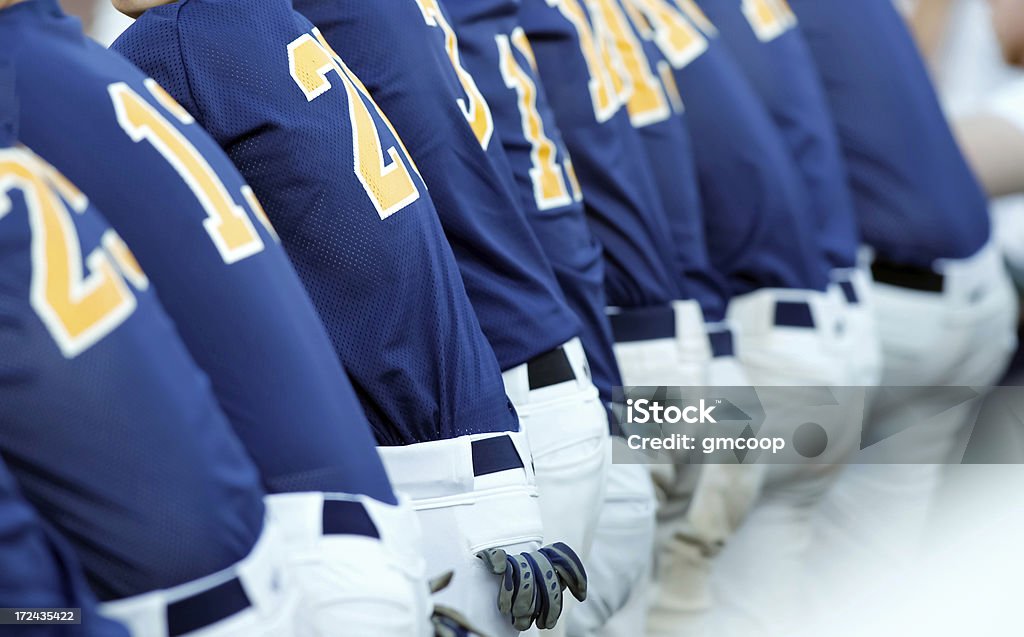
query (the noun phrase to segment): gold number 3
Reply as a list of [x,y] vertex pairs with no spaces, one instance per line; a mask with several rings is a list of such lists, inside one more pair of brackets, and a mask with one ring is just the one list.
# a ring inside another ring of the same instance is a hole
[[[399,139],[387,119],[373,101],[360,81],[329,46],[318,30],[313,29],[314,36],[305,33],[288,45],[289,68],[292,77],[310,102],[333,88],[327,76],[332,71],[336,72],[346,91],[353,140],[355,173],[382,220],[398,212],[419,199],[420,193],[402,157],[409,158],[404,146],[401,153],[394,146],[384,149],[374,120],[368,106],[372,106],[391,131],[395,139]],[[391,161],[386,165],[384,155]]]

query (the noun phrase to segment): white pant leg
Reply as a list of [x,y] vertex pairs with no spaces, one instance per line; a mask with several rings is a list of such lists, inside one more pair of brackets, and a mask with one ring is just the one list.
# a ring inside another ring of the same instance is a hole
[[[612,466],[609,480],[611,485],[598,525],[597,536],[588,569],[591,574],[591,594],[578,619],[569,623],[570,635],[638,635],[644,633],[653,583],[654,535],[653,530],[656,501],[649,471],[674,471],[671,465],[622,464]],[[710,356],[701,310],[696,301],[678,301],[666,309],[668,332],[660,337],[647,340],[615,343],[615,352],[624,383],[628,386],[700,386],[706,383],[707,360]],[[632,454],[619,443],[614,443],[620,454]]]
[[[835,462],[812,464],[787,465],[773,464],[763,468],[764,480],[760,497],[712,567],[712,587],[715,605],[710,622],[713,635],[736,636],[786,634],[804,590],[804,566],[813,531],[813,512],[834,481],[840,465]],[[761,290],[732,300],[728,314],[737,331],[737,352],[753,385],[840,386],[849,384],[849,367],[842,354],[840,316],[833,295],[803,290]],[[841,458],[857,446],[860,414],[841,410],[826,413],[817,421],[826,426],[830,458]],[[813,319],[813,327],[776,326],[775,319],[778,302],[806,303]],[[774,431],[791,433],[793,425],[783,403],[765,411],[769,417],[762,429],[768,436]]]
[[594,537],[591,560],[588,565],[589,587],[588,599],[569,617],[568,633],[571,637],[644,635],[654,532],[655,498],[647,467],[643,464],[624,463],[623,458],[636,457],[621,438],[614,438],[609,444],[614,447],[612,455],[620,461],[611,465],[604,502]]
[[[664,479],[670,486],[659,487],[660,508],[658,518],[655,565],[655,584],[648,621],[648,634],[652,637],[698,637],[708,634],[709,614],[714,604],[710,578],[713,561],[745,518],[760,491],[765,465],[708,464],[687,466],[661,465],[653,466],[656,483]],[[734,356],[719,356],[708,361],[708,386],[731,387],[750,385],[746,375]]]
[[833,277],[841,286],[850,286],[855,302],[847,301],[844,291],[843,300],[846,301],[844,312],[845,333],[843,339],[847,358],[851,368],[851,384],[859,386],[875,386],[881,382],[882,372],[882,347],[875,316],[873,285],[869,268],[864,267],[834,271]]
[[[608,415],[588,374],[585,354],[578,338],[561,346],[577,378],[544,388],[530,390],[528,363],[503,373],[507,393],[518,413],[521,427],[528,439],[533,458],[544,528],[544,545],[563,541],[578,554],[585,567],[589,569],[589,553],[603,500],[610,459]],[[557,626],[543,634],[562,635],[577,602],[568,593],[564,598],[562,615]]]
[[[328,636],[342,632],[353,637],[426,637],[432,633],[430,622],[431,607],[418,520],[409,504],[388,505],[366,497],[341,494],[295,493],[268,495],[266,500],[269,513],[279,521],[286,537],[287,561],[292,581],[299,595],[298,635],[313,637]],[[343,506],[340,512],[348,518],[341,521],[341,528],[326,528],[323,521],[337,505]],[[360,525],[365,519],[372,524],[376,537],[353,531],[348,525]]]
[[261,536],[248,555],[233,566],[200,579],[165,590],[154,591],[130,598],[101,604],[99,610],[101,614],[123,624],[133,637],[168,637],[168,607],[176,602],[191,599],[234,580],[239,582],[249,601],[249,606],[221,620],[185,634],[189,637],[301,637],[297,620],[298,591],[292,583],[285,559],[286,547],[283,534],[272,516],[267,515]]
[[[951,393],[942,386],[970,386],[981,389],[997,381],[1015,347],[1016,299],[999,258],[989,247],[969,259],[946,264],[943,293],[921,292],[876,283],[874,290],[876,314],[884,350],[883,390],[873,403],[869,434],[881,441],[859,452],[855,463],[846,467],[832,493],[820,510],[816,548],[812,563],[831,584],[823,589],[832,595],[842,594],[862,578],[872,578],[913,561],[923,535],[934,495],[943,476],[943,466],[964,423],[971,420],[980,400],[968,401],[936,413],[932,387],[945,396]],[[887,395],[884,387],[922,386],[918,394],[904,387]],[[827,607],[829,599],[820,599],[819,606]]]
[[[475,554],[483,549],[500,547],[510,554],[538,550],[544,535],[531,454],[525,435],[518,431],[498,434],[474,435],[397,447],[380,447],[380,453],[396,491],[408,498],[419,517],[429,577],[454,570],[454,577],[449,587],[434,596],[434,601],[457,610],[492,637],[518,635],[509,618],[499,614],[496,604],[501,578],[491,573]],[[477,475],[474,467],[473,444],[502,436],[509,438],[515,446],[520,467]]]

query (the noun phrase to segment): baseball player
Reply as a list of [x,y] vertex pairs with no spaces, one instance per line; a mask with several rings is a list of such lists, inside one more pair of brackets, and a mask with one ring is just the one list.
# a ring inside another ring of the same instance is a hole
[[[196,367],[130,252],[83,195],[67,179],[24,147],[0,149],[0,306],[5,314],[0,333],[0,449],[26,498],[73,547],[105,615],[123,622],[132,634],[277,635],[294,635],[295,594],[283,562],[283,538],[272,517],[265,518],[259,475],[217,404],[206,378]],[[30,43],[36,17],[57,11],[56,2],[41,13],[41,3],[28,1],[0,11],[0,41],[6,46],[16,36]],[[15,130],[17,122],[4,104],[2,129]],[[6,81],[15,66],[5,63]]]
[[405,0],[347,5],[323,0],[298,0],[295,8],[312,20],[385,111],[419,167],[456,258],[470,300],[503,371],[506,392],[515,407],[533,454],[546,542],[562,541],[575,549],[584,562],[603,496],[607,464],[608,419],[590,376],[580,335],[580,322],[565,301],[552,270],[525,217],[489,107],[472,74],[464,67],[449,17],[437,0]]
[[[486,101],[495,131],[492,145],[499,145],[506,158],[504,173],[513,179],[511,187],[546,255],[569,304],[583,325],[582,341],[597,390],[609,416],[613,387],[623,385],[615,360],[605,307],[602,253],[587,224],[580,187],[549,108],[524,34],[517,27],[517,2],[486,3],[448,2],[441,8],[447,22],[442,28],[457,34],[459,62]],[[552,514],[564,524],[572,509],[562,503]],[[559,438],[550,434],[544,444],[572,453]],[[572,482],[569,465],[558,468],[559,481]],[[565,495],[574,501],[580,496],[566,489]],[[588,534],[598,520],[590,519]],[[601,451],[606,458],[609,447]]]
[[[532,624],[551,625],[558,617],[562,584],[581,589],[586,583],[577,559],[565,545],[538,550],[542,531],[529,449],[504,391],[499,366],[479,327],[428,193],[402,142],[357,77],[334,52],[318,30],[283,0],[258,3],[193,0],[148,9],[113,46],[154,76],[223,147],[259,196],[301,277],[354,384],[380,445],[383,459],[397,490],[409,495],[425,530],[425,550],[429,573],[455,570],[453,583],[440,598],[477,621],[490,635],[509,634]],[[499,579],[491,571],[499,571],[511,582],[494,604]],[[120,4],[127,11],[162,3]],[[524,588],[523,582],[548,581],[552,586]],[[482,561],[475,553],[494,548]]]
[[887,0],[869,0],[859,3],[800,1],[791,3],[817,64],[839,132],[862,235],[871,250],[876,314],[883,350],[883,386],[921,386],[919,393],[879,391],[861,453],[865,463],[847,467],[824,511],[820,564],[832,567],[891,565],[913,558],[933,495],[942,474],[940,464],[952,454],[957,431],[976,407],[976,400],[937,410],[929,395],[936,386],[989,386],[999,378],[1015,346],[1016,301],[997,249],[993,246],[985,197],[965,163],[950,132],[919,54],[897,11]]
[[846,168],[824,89],[794,15],[783,0],[699,0],[699,4],[720,32],[721,37],[769,112],[799,170],[811,208],[818,220],[818,240],[831,269],[831,281],[845,302],[843,339],[845,355],[850,366],[852,385],[877,386],[881,373],[881,350],[870,302],[870,271],[856,266],[860,240],[852,198],[846,178]]
[[[699,299],[708,295],[708,282],[694,272],[676,273],[676,251],[700,254],[699,235],[673,234],[647,154],[644,140],[633,128],[628,106],[634,89],[628,68],[623,68],[615,40],[609,34],[608,10],[620,11],[615,3],[545,2],[523,2],[519,15],[525,33],[533,45],[539,74],[581,180],[585,208],[594,232],[605,247],[606,283],[617,356],[626,383],[636,385],[703,385],[711,352]],[[576,633],[643,631],[650,556],[620,548],[617,543],[628,537],[625,514],[608,515],[607,554],[632,558],[626,565],[610,559],[605,572],[610,602],[591,605],[576,624]],[[615,466],[625,476],[616,499],[623,502],[638,501],[649,480],[637,466]],[[599,562],[590,570],[595,579],[601,575]],[[642,509],[634,505],[632,515],[639,515]],[[708,301],[709,312],[715,311],[713,302]]]
[[[98,614],[96,600],[86,584],[78,563],[64,542],[46,529],[34,510],[23,500],[13,477],[0,462],[0,539],[0,602],[5,608],[40,609],[75,608],[81,610],[80,624],[63,626],[61,634],[70,637],[129,637],[125,628]],[[53,625],[32,625],[25,623],[17,629],[19,637],[45,637],[54,633]],[[8,147],[6,141],[0,141],[0,147]]]
[[[693,289],[697,299],[676,303],[677,328],[676,337],[680,359],[692,370],[692,385],[744,386],[750,383],[734,354],[731,330],[725,316],[728,301],[722,276],[712,267],[706,245],[703,205],[686,115],[668,59],[654,40],[650,22],[642,12],[651,6],[628,2],[601,2],[592,4],[616,50],[633,91],[625,105],[633,125],[640,133],[672,230],[675,247],[675,275]],[[671,462],[650,465],[659,496],[658,525],[655,566],[656,591],[648,619],[648,634],[699,634],[710,602],[709,577],[712,557],[717,554],[748,509],[760,487],[761,467],[719,464],[695,465],[679,454]]]
[[[706,236],[712,265],[725,276],[731,300],[726,314],[735,329],[739,359],[754,385],[850,385],[852,378],[843,352],[841,303],[829,290],[829,268],[817,234],[818,222],[810,207],[799,171],[766,108],[720,40],[716,28],[694,2],[633,1],[650,26],[650,34],[672,67],[687,113],[704,204]],[[761,497],[712,565],[712,588],[718,609],[715,630],[727,634],[747,634],[753,630],[784,631],[780,624],[798,598],[797,588],[811,541],[811,513],[828,488],[841,460],[856,443],[855,412],[828,421],[829,455],[813,467],[774,465],[766,470]],[[675,635],[673,615],[682,617],[690,610],[674,602],[668,589],[655,610],[666,614],[655,624]],[[781,413],[764,427],[792,427]],[[750,502],[750,490],[737,490],[741,503]],[[764,566],[753,570],[748,567],[755,561]],[[763,546],[774,547],[765,555]]]
[[[196,363],[208,375],[218,402],[259,469],[271,509],[282,509],[297,579],[304,588],[305,618],[315,625],[369,622],[380,633],[387,627],[360,606],[389,603],[394,610],[385,616],[397,635],[427,630],[429,611],[415,515],[408,507],[397,505],[358,402],[334,354],[316,314],[249,189],[216,144],[157,85],[121,58],[87,41],[75,21],[60,14],[54,2],[26,2],[11,9],[9,30],[17,32],[2,44],[11,48],[21,104],[19,119],[21,139],[46,159],[50,159],[98,204],[137,254]],[[331,574],[348,568],[375,572],[366,582]],[[56,87],[46,78],[73,70],[73,77]]]

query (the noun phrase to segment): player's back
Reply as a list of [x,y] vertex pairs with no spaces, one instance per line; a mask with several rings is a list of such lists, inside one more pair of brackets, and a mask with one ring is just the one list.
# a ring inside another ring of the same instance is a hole
[[651,24],[653,38],[670,62],[686,108],[703,197],[709,255],[716,268],[728,278],[730,295],[736,296],[762,288],[785,288],[824,290],[828,283],[828,267],[817,239],[817,227],[799,173],[768,112],[717,35],[717,30],[693,2],[672,3],[665,0],[630,0]]
[[298,0],[294,6],[311,20],[359,78],[394,125],[423,176],[460,269],[469,299],[503,370],[509,370],[555,348],[577,335],[580,326],[566,304],[549,264],[527,222],[511,182],[508,161],[496,136],[490,110],[473,79],[461,66],[456,42],[438,0],[400,0],[348,4],[310,0]]
[[[100,616],[96,609],[96,600],[84,581],[78,561],[60,538],[46,527],[37,514],[23,498],[12,476],[0,461],[0,602],[3,608],[40,609],[78,609],[80,624],[63,624],[60,635],[70,637],[128,637],[125,628]],[[17,630],[18,637],[47,637],[54,634],[54,624],[36,625],[22,623]]]
[[531,47],[518,23],[518,2],[485,5],[465,0],[446,0],[442,8],[451,21],[451,27],[457,34],[461,62],[487,101],[493,122],[495,141],[501,145],[528,221],[554,271],[569,304],[583,325],[581,337],[594,381],[606,403],[612,400],[612,388],[622,384],[612,348],[612,339],[605,311],[604,268],[601,246],[587,224],[582,194],[572,162],[537,72]]
[[263,202],[359,394],[381,444],[403,444],[480,432],[516,429],[516,418],[507,404],[497,363],[481,332],[426,188],[403,146],[358,79],[332,53],[309,22],[282,0],[248,3],[237,0],[190,0],[149,10],[113,45],[163,84],[227,152]]
[[[584,193],[584,203],[593,232],[604,247],[607,297],[610,304],[621,307],[658,306],[688,296],[671,273],[672,253],[670,231],[640,139],[631,126],[624,104],[629,89],[610,68],[588,11],[579,0],[566,0],[554,6],[545,0],[523,0],[518,17],[536,56],[538,69],[556,119],[570,153]],[[504,5],[508,0],[491,0]]]
[[811,54],[788,5],[760,0],[743,4],[734,0],[700,0],[700,5],[721,33],[721,37],[769,111],[800,171],[810,204],[819,223],[819,239],[831,266],[836,269],[855,266],[860,242],[852,196],[847,181],[847,173],[832,115]]
[[938,258],[965,258],[977,252],[989,238],[990,226],[985,197],[966,164],[951,133],[916,47],[896,9],[887,0],[866,0],[859,2],[796,0],[791,2],[825,87],[848,168],[859,224],[865,242],[875,249],[879,257],[902,264],[928,268]]
[[228,567],[248,554],[263,526],[262,492],[256,471],[211,394],[208,379],[197,369],[133,257],[81,192],[26,148],[0,150],[0,437],[0,450],[27,498],[74,547],[99,598],[116,599],[187,582]]
[[626,0],[601,0],[593,5],[599,13],[618,54],[621,68],[633,89],[625,104],[631,123],[639,131],[672,233],[674,274],[688,293],[699,302],[706,321],[720,321],[724,316],[727,297],[724,280],[710,263],[704,228],[704,213],[692,142],[686,122],[686,110],[668,62],[654,41],[651,26],[642,13]]
[[257,464],[267,490],[363,493],[384,501],[394,501],[364,416],[315,312],[252,193],[224,153],[159,86],[118,55],[103,49],[83,36],[77,20],[64,16],[53,0],[31,0],[0,13],[0,49],[11,54],[21,108],[18,117],[21,139],[63,172],[97,204],[139,258],[194,360],[209,377],[221,407]]

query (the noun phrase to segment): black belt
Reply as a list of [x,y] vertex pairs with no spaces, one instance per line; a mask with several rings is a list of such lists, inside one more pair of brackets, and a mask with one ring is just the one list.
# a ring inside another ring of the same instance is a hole
[[849,305],[856,305],[860,303],[855,287],[851,281],[847,280],[837,282]]
[[723,330],[709,331],[708,336],[713,357],[717,357],[734,356],[734,350],[733,335],[731,330],[725,329]]
[[565,382],[576,380],[576,377],[564,347],[560,346],[535,357],[527,362],[528,381],[530,390],[540,389]]
[[774,325],[782,327],[814,328],[815,326],[813,315],[810,305],[806,302],[800,301],[777,301],[775,307]]
[[944,276],[928,268],[899,264],[877,258],[871,265],[873,278],[876,282],[903,288],[936,293],[941,293],[944,288]]
[[[169,637],[175,637],[204,628],[239,613],[252,605],[238,576],[195,595],[167,605],[166,616]],[[323,535],[358,535],[376,538],[380,537],[379,531],[362,502],[347,500],[324,500],[322,514]],[[511,444],[511,439],[506,436],[501,436],[506,440]]]
[[334,500],[326,499],[323,504],[322,519],[322,529],[324,535],[358,535],[380,539],[379,532],[369,513],[361,502],[349,500]]
[[190,597],[169,604],[166,609],[168,633],[169,637],[176,637],[206,627],[242,611],[252,605],[239,579],[235,577],[219,585]]
[[474,475],[481,476],[507,470],[524,468],[524,463],[512,439],[507,435],[500,435],[494,437],[479,439],[472,441],[471,445]]
[[674,338],[676,334],[675,310],[670,306],[656,306],[652,307],[624,309],[620,312],[608,315],[614,339],[618,343],[625,343],[670,338]]

